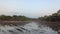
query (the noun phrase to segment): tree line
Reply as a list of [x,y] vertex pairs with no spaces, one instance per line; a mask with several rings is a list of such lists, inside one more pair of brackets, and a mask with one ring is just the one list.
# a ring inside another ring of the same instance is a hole
[[24,21],[29,20],[31,19],[25,16],[20,16],[14,15],[12,16],[0,15],[0,21],[6,21],[4,20],[11,21],[9,20],[14,21]]
[[52,15],[41,17],[38,18],[41,20],[52,21],[60,21],[60,10],[58,10],[57,13],[53,13]]

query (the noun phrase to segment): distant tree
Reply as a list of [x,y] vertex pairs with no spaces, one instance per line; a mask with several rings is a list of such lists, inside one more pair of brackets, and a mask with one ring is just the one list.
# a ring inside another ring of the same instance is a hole
[[58,10],[57,13],[55,13],[51,15],[42,17],[44,19],[42,20],[53,21],[60,21],[60,10]]
[[20,21],[24,21],[29,20],[31,19],[25,16],[19,16],[15,15],[11,16],[1,15],[0,18],[0,20],[11,20]]
[[5,15],[1,15],[0,18],[0,20],[6,20],[6,16]]
[[57,13],[60,13],[60,10],[58,10]]

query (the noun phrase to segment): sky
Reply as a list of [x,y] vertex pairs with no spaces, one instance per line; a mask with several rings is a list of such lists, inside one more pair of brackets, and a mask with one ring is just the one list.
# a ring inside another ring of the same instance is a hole
[[32,18],[36,18],[47,15],[50,15],[57,12],[60,8],[60,0],[0,0],[0,15],[22,15]]

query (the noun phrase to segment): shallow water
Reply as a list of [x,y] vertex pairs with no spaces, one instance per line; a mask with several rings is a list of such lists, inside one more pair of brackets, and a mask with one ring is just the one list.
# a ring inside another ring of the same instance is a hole
[[[48,27],[43,25],[41,25],[42,24],[38,25],[38,23],[35,22],[31,22],[31,23],[26,24],[22,26],[8,26],[8,25],[5,25],[5,26],[0,26],[0,34],[59,34],[55,31]],[[40,26],[40,27],[39,27]]]

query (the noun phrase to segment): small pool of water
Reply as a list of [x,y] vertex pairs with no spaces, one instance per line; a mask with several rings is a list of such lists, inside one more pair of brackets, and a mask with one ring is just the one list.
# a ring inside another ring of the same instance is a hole
[[[33,22],[26,24],[22,26],[7,26],[6,24],[5,26],[0,26],[0,34],[59,34],[55,31],[48,27],[43,25],[41,25],[42,24],[38,25],[38,23],[35,22]],[[40,27],[39,27],[40,26]]]

